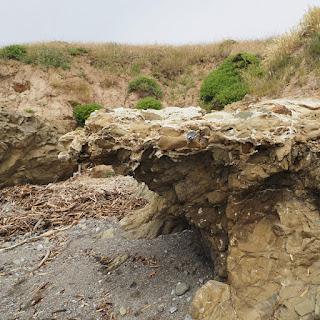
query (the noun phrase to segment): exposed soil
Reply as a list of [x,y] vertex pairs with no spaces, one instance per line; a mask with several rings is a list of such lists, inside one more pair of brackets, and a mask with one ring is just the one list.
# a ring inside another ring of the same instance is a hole
[[[76,225],[57,224],[51,225],[45,229],[28,232],[21,230],[6,236],[6,242],[2,242],[0,253],[0,303],[1,319],[155,319],[192,319],[188,314],[191,298],[202,283],[212,277],[211,267],[204,256],[195,233],[191,230],[185,230],[180,233],[162,236],[152,240],[128,240],[125,233],[119,228],[118,218],[131,212],[133,206],[129,206],[127,212],[124,207],[120,213],[102,216],[98,209],[96,215],[84,215],[80,220],[75,218]],[[132,190],[140,192],[135,180],[127,178],[94,179],[86,177],[79,177],[67,182],[49,186],[55,190],[56,194],[69,184],[69,196],[71,192],[77,197],[85,181],[89,189],[113,189],[116,183],[119,192],[131,189],[131,199],[136,196]],[[21,198],[17,197],[17,204],[8,196],[9,188],[5,198],[2,193],[0,217],[11,210],[25,212],[21,215],[26,217],[26,206],[22,206]],[[175,295],[175,288],[179,281],[190,286],[190,290],[181,296]],[[71,214],[61,211],[61,221]],[[90,207],[94,202],[86,204],[86,212],[90,212]],[[31,187],[12,187],[15,192],[20,188],[24,190]],[[14,248],[9,248],[26,240],[26,242]],[[34,197],[30,197],[30,203],[34,203]],[[108,212],[106,203],[103,211]],[[43,193],[43,199],[50,202]],[[34,190],[47,187],[34,187]]]

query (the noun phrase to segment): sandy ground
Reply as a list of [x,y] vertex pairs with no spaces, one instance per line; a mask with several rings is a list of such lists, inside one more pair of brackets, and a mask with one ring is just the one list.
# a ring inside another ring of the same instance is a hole
[[[50,230],[35,241],[26,243],[9,250],[3,249],[30,238],[31,234],[21,235],[3,243],[0,250],[0,320],[23,319],[87,319],[121,319],[128,320],[133,319],[150,320],[165,319],[190,320],[189,311],[190,302],[196,290],[206,281],[212,277],[210,265],[204,256],[196,236],[192,230],[185,230],[180,233],[162,236],[152,240],[128,240],[125,234],[119,227],[117,217],[111,217],[106,219],[82,218],[79,223],[52,235]],[[179,281],[191,288],[181,296],[176,295],[175,288]]]

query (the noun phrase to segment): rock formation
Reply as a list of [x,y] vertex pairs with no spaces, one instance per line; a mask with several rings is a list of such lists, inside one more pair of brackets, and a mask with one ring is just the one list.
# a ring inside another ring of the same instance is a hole
[[193,318],[197,320],[238,319],[244,320],[259,319],[320,319],[320,213],[319,209],[320,155],[320,101],[310,100],[281,100],[260,102],[243,110],[223,111],[206,114],[199,108],[167,108],[161,111],[139,111],[119,108],[108,112],[101,110],[90,117],[84,130],[71,133],[61,139],[68,151],[60,157],[84,161],[90,160],[97,164],[112,164],[116,171],[134,176],[138,181],[142,181],[160,196],[149,206],[155,210],[140,212],[140,216],[125,221],[126,225],[151,235],[168,232],[185,219],[197,229],[212,260],[215,273],[215,280],[210,281],[197,293],[192,306]]
[[57,130],[45,124],[39,119],[32,115],[24,115],[17,113],[11,113],[4,111],[0,111],[0,187],[22,183],[47,183],[71,176],[76,164],[68,161],[60,161],[57,156],[62,150],[59,145],[58,141],[59,137]]

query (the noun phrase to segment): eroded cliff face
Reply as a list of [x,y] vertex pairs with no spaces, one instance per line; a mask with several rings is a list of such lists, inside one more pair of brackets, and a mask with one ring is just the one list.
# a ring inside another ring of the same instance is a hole
[[208,253],[212,258],[216,281],[210,281],[199,291],[194,299],[192,309],[194,319],[212,320],[221,319],[320,319],[320,217],[319,213],[320,151],[319,139],[320,101],[310,100],[274,100],[251,105],[248,111],[219,112],[205,114],[198,108],[167,108],[161,111],[140,111],[124,109],[97,112],[88,120],[84,131],[77,131],[62,137],[61,141],[68,150],[60,155],[61,159],[91,160],[96,163],[112,164],[119,172],[132,174],[137,180],[144,182],[160,196],[150,206],[153,210],[142,210],[137,217],[125,220],[123,224],[138,236],[144,235],[155,236],[160,233],[169,232],[184,218],[199,231]]
[[69,161],[62,161],[58,159],[58,155],[62,150],[58,142],[59,138],[59,132],[49,125],[45,124],[38,118],[32,115],[25,115],[17,113],[12,113],[0,110],[0,187],[23,183],[38,183],[40,184],[47,183],[71,176],[76,164]]

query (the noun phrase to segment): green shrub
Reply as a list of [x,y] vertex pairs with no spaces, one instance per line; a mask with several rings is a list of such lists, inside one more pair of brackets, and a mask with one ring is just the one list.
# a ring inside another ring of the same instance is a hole
[[23,60],[26,55],[27,51],[25,46],[19,45],[11,45],[3,48],[0,53],[0,56],[3,58],[14,60],[19,60],[19,61]]
[[150,109],[160,110],[162,107],[162,106],[161,102],[153,97],[146,97],[142,99],[140,99],[137,103],[136,108],[145,110]]
[[226,105],[240,100],[247,94],[249,89],[247,84],[244,80],[241,75],[242,72],[252,66],[259,66],[260,61],[259,58],[254,55],[247,53],[242,53],[228,57],[218,68],[210,73],[203,81],[200,91],[200,98],[207,108],[212,109],[221,109]]
[[25,61],[26,63],[40,65],[46,67],[50,67],[68,69],[70,68],[70,58],[67,54],[63,49],[44,47],[42,47],[35,50],[26,57]]
[[86,54],[90,52],[85,48],[81,47],[70,47],[72,48],[68,48],[68,53],[72,56],[81,56]]
[[93,103],[91,104],[79,105],[74,108],[74,115],[79,125],[83,126],[85,123],[85,122],[89,117],[91,113],[102,108],[102,106],[98,104]]
[[128,89],[128,93],[135,92],[142,96],[153,96],[157,98],[161,98],[163,94],[161,88],[157,82],[154,79],[143,76],[141,76],[136,78],[129,82]]

